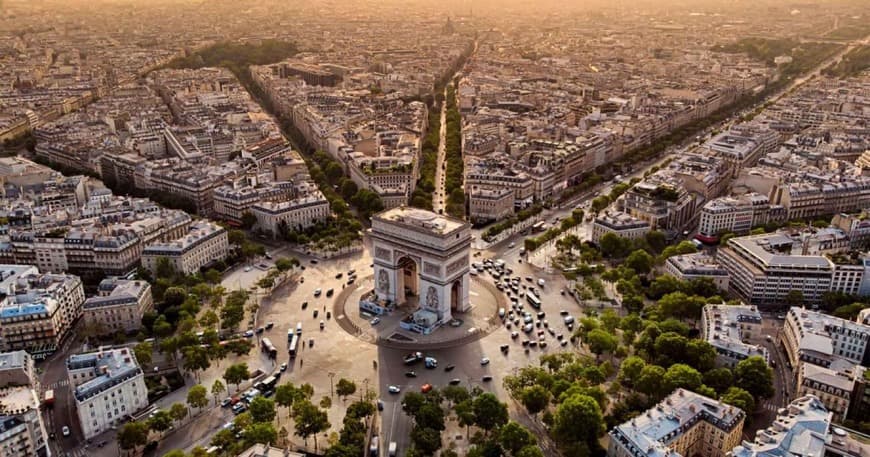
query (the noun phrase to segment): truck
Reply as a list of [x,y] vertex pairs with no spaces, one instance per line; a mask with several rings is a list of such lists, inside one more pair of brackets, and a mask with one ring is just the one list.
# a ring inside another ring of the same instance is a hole
[[44,396],[44,400],[43,402],[45,406],[50,406],[54,404],[55,398],[54,392],[53,389],[50,389],[45,391]]
[[375,436],[371,439],[369,450],[369,453],[370,457],[378,457],[379,455],[379,437]]
[[397,443],[395,442],[391,442],[389,443],[388,452],[388,456],[391,457],[396,457],[397,455]]

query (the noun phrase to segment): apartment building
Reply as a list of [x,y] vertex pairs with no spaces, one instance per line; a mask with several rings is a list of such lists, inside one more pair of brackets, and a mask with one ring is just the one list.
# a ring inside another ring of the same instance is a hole
[[676,278],[685,281],[689,281],[696,279],[706,278],[712,280],[716,287],[723,291],[727,291],[729,287],[729,276],[728,271],[723,268],[715,258],[704,252],[673,256],[667,259],[665,263],[665,271]]
[[4,293],[0,306],[0,348],[5,351],[26,350],[35,356],[42,357],[53,352],[68,335],[73,326],[82,313],[82,305],[85,299],[81,280],[77,276],[54,274],[40,274],[35,267],[16,265],[0,265],[0,288]]
[[14,457],[29,457],[36,456],[43,457],[51,455],[47,444],[47,435],[39,409],[39,399],[36,391],[28,387],[11,387],[0,389],[0,406],[5,411],[0,416],[0,453],[5,456]]
[[725,457],[729,451],[740,443],[746,414],[740,409],[681,388],[675,391],[651,409],[629,421],[617,426],[609,432],[610,440],[607,457],[669,457],[678,456]]
[[734,178],[741,169],[754,165],[764,154],[775,151],[779,144],[779,135],[774,131],[755,124],[741,124],[733,126],[728,132],[721,133],[704,145],[713,155],[721,158],[728,162]]
[[514,197],[515,207],[522,208],[534,203],[535,197],[535,185],[533,180],[526,172],[513,170],[508,164],[494,160],[483,160],[468,165],[465,175],[465,188],[472,188],[476,186],[487,187],[508,188],[514,191]]
[[469,207],[469,218],[472,223],[483,223],[505,219],[513,214],[515,209],[514,200],[514,196],[515,192],[511,189],[505,187],[473,186],[467,195]]
[[652,229],[648,221],[639,219],[623,212],[615,211],[609,211],[595,218],[593,223],[591,241],[597,244],[605,234],[611,233],[620,237],[634,240],[643,238]]
[[331,217],[331,211],[329,203],[320,191],[315,189],[303,196],[295,199],[277,202],[273,201],[262,201],[252,206],[251,211],[257,220],[256,228],[271,234],[273,238],[279,237],[284,229],[301,230],[312,226],[320,222],[328,221]]
[[747,303],[768,308],[782,307],[789,293],[794,290],[800,291],[806,303],[818,303],[824,293],[831,291],[855,295],[867,294],[870,277],[867,270],[870,266],[864,260],[829,254],[808,254],[809,239],[805,237],[796,239],[779,233],[733,238],[717,251],[717,259],[729,274],[729,289]]
[[627,191],[623,196],[621,202],[622,211],[634,217],[648,222],[653,230],[680,232],[689,226],[697,217],[696,210],[697,201],[695,196],[687,191],[679,179],[659,172],[638,183]]
[[736,305],[712,304],[704,307],[701,318],[701,338],[713,346],[717,353],[717,365],[726,367],[733,368],[741,361],[753,356],[760,356],[765,360],[769,360],[769,354],[765,347],[747,343],[750,339],[762,337],[762,315],[755,306],[747,305]]
[[38,382],[38,377],[35,370],[34,361],[30,354],[22,350],[16,351],[0,353],[0,387],[13,386],[21,386],[36,385]]
[[275,447],[264,444],[258,443],[243,451],[236,456],[239,457],[303,457],[305,455],[285,449]]
[[766,224],[770,221],[771,211],[769,201],[766,196],[755,193],[751,193],[737,197],[721,197],[706,202],[700,210],[697,238],[704,242],[715,243],[718,239],[719,235],[726,232],[730,232],[739,235],[748,235],[752,228]]
[[69,381],[74,393],[76,409],[84,437],[89,439],[123,422],[127,416],[132,415],[148,405],[147,390],[144,380],[144,375],[132,351],[127,348],[102,350],[70,356],[66,362]]
[[[791,366],[798,367],[801,362],[829,368],[838,360],[845,360],[851,365],[870,366],[870,326],[859,321],[854,322],[798,307],[792,307],[786,314],[785,324],[780,334],[780,342],[784,348]],[[836,363],[833,368],[837,368]]]
[[812,395],[805,395],[793,400],[784,411],[780,412],[770,426],[757,432],[752,442],[744,441],[730,451],[728,457],[816,456],[821,457],[826,455],[826,445],[831,442],[831,421],[832,415],[818,398]]
[[133,333],[140,329],[143,314],[154,306],[150,283],[138,280],[126,280],[114,278],[108,278],[100,282],[98,289],[98,295],[88,298],[83,305],[83,320],[86,326],[95,331],[107,334],[120,332]]
[[[796,396],[812,395],[818,398],[832,415],[832,421],[841,422],[846,419],[851,404],[853,400],[852,396],[855,389],[855,381],[850,370],[828,368],[808,363],[800,363],[796,373],[797,378],[796,387]],[[840,365],[836,362],[833,366]]]
[[788,220],[805,219],[834,214],[860,211],[870,206],[870,178],[861,176],[830,175],[824,176],[799,176],[784,182],[778,183],[771,188],[769,197],[771,205],[780,205],[785,208]]
[[155,274],[161,258],[166,258],[177,273],[188,275],[197,272],[203,267],[226,258],[229,250],[228,238],[226,229],[212,223],[204,221],[198,221],[191,225],[188,234],[176,240],[166,243],[155,243],[145,248],[142,253],[142,266]]

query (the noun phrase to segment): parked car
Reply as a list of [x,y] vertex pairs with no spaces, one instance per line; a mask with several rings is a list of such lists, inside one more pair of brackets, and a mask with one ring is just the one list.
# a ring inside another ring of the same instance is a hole
[[221,407],[227,407],[231,405],[232,403],[232,399],[228,397],[228,398],[223,399],[221,402]]
[[397,386],[393,385],[389,385],[388,388],[389,393],[396,394],[400,393],[401,391],[401,389]]
[[450,385],[457,385],[461,383],[461,380],[457,378],[455,378],[450,381],[449,382]]
[[379,317],[374,317],[370,322],[370,324],[374,326],[375,325],[379,324],[381,320],[380,319]]
[[287,363],[282,363],[280,366],[280,371],[282,372],[286,371],[287,367]]
[[488,365],[490,363],[490,359],[486,358],[488,357],[483,357],[480,362],[481,365],[484,366]]
[[70,430],[68,426],[63,426],[62,429],[62,434],[64,437],[68,437],[70,434]]

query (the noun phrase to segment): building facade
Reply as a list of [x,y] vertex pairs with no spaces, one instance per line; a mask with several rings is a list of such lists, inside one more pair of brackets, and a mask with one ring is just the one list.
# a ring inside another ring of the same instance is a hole
[[756,307],[745,305],[727,305],[710,304],[703,308],[701,319],[701,338],[713,346],[717,353],[717,365],[726,367],[733,368],[741,361],[753,356],[760,356],[767,362],[770,357],[766,348],[745,342],[761,336],[762,326],[762,316]]
[[89,328],[102,334],[122,332],[129,333],[137,332],[140,328],[143,314],[154,306],[150,283],[138,280],[123,280],[109,277],[98,285],[98,295],[87,299],[83,305],[83,320]]
[[185,236],[169,243],[155,243],[144,249],[142,253],[142,266],[155,274],[161,258],[166,258],[175,271],[185,275],[196,273],[202,268],[215,262],[226,258],[229,250],[227,231],[218,225],[204,221],[200,221],[191,225],[189,233]]
[[608,212],[594,219],[592,230],[591,242],[598,244],[603,236],[608,233],[612,233],[620,237],[634,240],[642,238],[651,230],[650,222],[636,218],[628,214],[616,211],[617,212]]
[[76,408],[84,437],[89,439],[123,422],[128,415],[132,415],[148,405],[147,388],[144,381],[144,375],[131,350],[126,347],[70,356],[66,363],[70,384],[73,388]]

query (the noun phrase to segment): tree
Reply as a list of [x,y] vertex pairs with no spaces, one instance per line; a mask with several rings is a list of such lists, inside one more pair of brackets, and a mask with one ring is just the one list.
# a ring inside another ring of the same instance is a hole
[[272,423],[256,422],[244,429],[244,435],[245,441],[251,445],[259,443],[271,444],[277,442],[277,432]]
[[475,417],[472,399],[468,399],[459,403],[454,406],[454,411],[457,417],[459,426],[466,427],[466,437],[468,437],[471,425],[474,425],[475,421]]
[[197,384],[189,389],[187,396],[187,404],[194,408],[200,409],[208,405],[207,391],[205,387],[201,385]]
[[664,394],[663,384],[663,380],[666,372],[665,369],[657,365],[647,365],[642,369],[639,377],[635,383],[635,389],[640,392],[645,394],[651,397],[656,398]]
[[174,421],[179,422],[183,420],[183,419],[187,417],[188,411],[187,407],[183,403],[177,402],[172,404],[170,408],[169,413],[171,417]]
[[605,196],[600,196],[592,200],[591,206],[591,210],[597,213],[601,211],[607,207],[610,203],[609,197]]
[[159,432],[167,431],[171,426],[173,421],[171,416],[168,411],[162,410],[157,410],[148,420],[148,427],[152,430]]
[[498,441],[501,446],[512,455],[517,455],[520,450],[526,447],[535,445],[537,441],[534,435],[526,428],[514,421],[510,421],[500,428],[498,436]]
[[527,446],[521,449],[519,452],[515,454],[515,457],[544,457],[543,453],[539,447],[533,445],[531,446]]
[[715,348],[706,341],[698,339],[692,339],[687,342],[685,349],[686,353],[684,358],[689,365],[702,372],[706,372],[714,368],[717,355]]
[[314,437],[316,451],[317,447],[317,434],[328,429],[330,426],[326,412],[321,410],[306,400],[297,402],[294,406],[294,415],[296,435],[302,437],[305,441],[310,436]]
[[630,240],[627,239],[614,234],[615,233],[608,232],[599,238],[599,248],[603,256],[609,258],[621,258],[626,256],[630,247]]
[[520,401],[530,414],[535,415],[543,410],[548,406],[550,398],[550,393],[542,386],[536,384],[523,389],[520,396]]
[[646,365],[645,361],[641,358],[637,356],[630,356],[623,361],[620,367],[619,373],[617,378],[619,382],[630,387],[634,386],[636,382],[639,378],[643,369]]
[[722,367],[710,370],[704,373],[703,378],[704,384],[710,387],[719,393],[722,393],[728,389],[733,384],[733,372],[728,368]]
[[271,423],[274,419],[276,414],[274,401],[268,398],[257,396],[250,403],[249,409],[252,419],[256,423]]
[[654,263],[654,259],[650,254],[643,250],[634,250],[627,258],[624,264],[625,266],[634,270],[638,275],[645,275],[650,272]]
[[602,329],[594,329],[588,333],[585,340],[591,351],[598,356],[605,352],[611,352],[617,347],[617,343],[616,339],[613,335]]
[[211,390],[212,396],[213,394],[215,405],[219,397],[223,395],[226,390],[226,387],[220,379],[216,379],[212,385]]
[[430,401],[427,401],[418,411],[414,417],[414,421],[418,426],[439,431],[443,431],[445,429],[444,418],[445,414],[441,406]]
[[798,307],[803,305],[805,301],[804,295],[802,291],[796,289],[792,289],[786,294],[785,301],[790,307]]
[[645,240],[647,244],[653,252],[658,253],[662,252],[667,245],[666,237],[664,233],[660,231],[654,230],[648,232],[645,236]]
[[473,401],[472,405],[475,417],[475,424],[487,432],[506,423],[509,418],[507,407],[504,403],[500,402],[494,394],[487,392],[476,397]]
[[328,396],[322,396],[320,403],[319,401],[319,406],[323,409],[327,410],[332,407],[332,402],[330,397]]
[[598,402],[590,396],[577,394],[569,397],[557,408],[554,416],[553,435],[558,441],[564,444],[585,443],[593,443],[604,430],[604,420]]
[[417,392],[409,392],[405,394],[402,400],[402,407],[404,412],[410,416],[415,416],[419,410],[426,402],[426,398],[421,393]]
[[767,364],[763,358],[759,356],[753,356],[739,362],[735,368],[734,373],[734,386],[738,387],[748,392],[757,398],[760,397],[768,398],[773,395],[774,391],[772,381],[772,370]]
[[416,426],[412,429],[411,438],[414,448],[423,455],[433,455],[437,450],[441,448],[441,435],[439,431],[418,426]]
[[153,345],[149,342],[143,342],[136,345],[133,350],[135,356],[140,365],[149,365],[152,363]]
[[345,399],[349,396],[355,393],[357,388],[355,383],[352,381],[344,378],[340,378],[336,385],[336,394]]
[[285,272],[290,270],[293,268],[294,264],[292,260],[285,258],[280,258],[275,261],[275,268],[280,272]]
[[166,453],[163,457],[186,457],[185,451],[177,449],[175,449]]
[[149,429],[147,424],[144,422],[126,422],[121,428],[118,433],[116,438],[119,444],[119,447],[124,450],[133,450],[140,446],[144,446],[147,442]]
[[750,417],[755,410],[755,400],[751,394],[745,390],[737,387],[729,387],[721,397],[720,401],[727,404],[732,405],[741,409]]
[[349,199],[355,195],[358,190],[356,183],[350,179],[343,179],[340,186],[340,193],[345,199]]
[[244,229],[249,230],[257,223],[257,219],[255,215],[248,211],[242,212],[241,220],[241,224]]
[[207,349],[199,345],[192,346],[189,346],[184,349],[184,369],[188,370],[197,375],[199,371],[205,370],[210,366],[210,362]]
[[666,372],[663,381],[668,391],[672,391],[678,388],[682,388],[690,390],[696,390],[702,383],[701,375],[697,370],[687,365],[678,363],[669,367]]
[[445,399],[449,401],[453,404],[457,404],[472,397],[465,387],[456,385],[448,385],[442,389],[442,393]]
[[164,307],[171,307],[180,306],[184,301],[187,297],[187,293],[185,289],[181,287],[170,287],[165,290],[163,297]]
[[237,246],[241,246],[247,241],[247,237],[243,231],[239,230],[230,230],[227,234],[229,243]]
[[223,377],[227,382],[229,384],[235,384],[237,390],[239,385],[239,384],[249,378],[249,373],[248,368],[246,363],[240,363],[232,365],[226,369]]
[[360,419],[365,417],[372,416],[375,412],[375,408],[373,404],[367,401],[360,400],[352,403],[348,406],[346,413],[346,417],[351,417],[356,419]]

